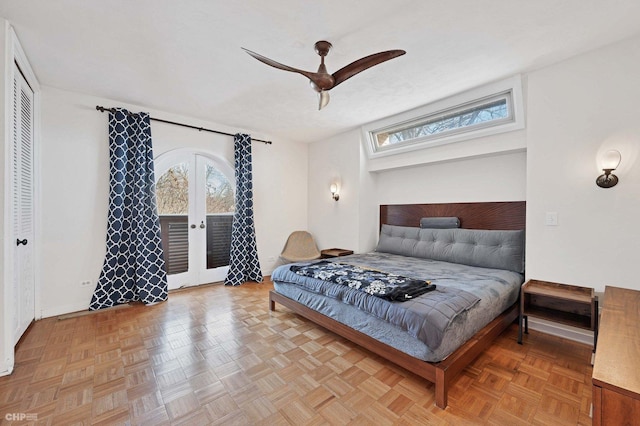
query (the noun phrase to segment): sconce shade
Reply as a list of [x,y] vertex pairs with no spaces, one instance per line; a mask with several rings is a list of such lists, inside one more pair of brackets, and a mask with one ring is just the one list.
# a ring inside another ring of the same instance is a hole
[[602,170],[615,170],[619,166],[621,159],[621,155],[619,151],[615,150],[609,150],[603,155],[602,162]]

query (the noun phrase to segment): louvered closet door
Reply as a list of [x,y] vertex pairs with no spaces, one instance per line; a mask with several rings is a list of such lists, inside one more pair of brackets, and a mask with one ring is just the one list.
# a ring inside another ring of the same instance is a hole
[[14,244],[13,267],[13,277],[14,313],[13,318],[14,344],[17,342],[35,317],[34,283],[34,207],[33,166],[34,153],[33,132],[34,125],[33,116],[33,92],[17,67],[14,80],[12,143],[12,185],[12,227]]

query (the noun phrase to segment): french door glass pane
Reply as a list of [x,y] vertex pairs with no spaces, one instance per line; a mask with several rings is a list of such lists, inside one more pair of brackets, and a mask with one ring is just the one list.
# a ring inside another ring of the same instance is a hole
[[206,245],[206,259],[207,269],[217,268],[229,265],[229,258],[231,238],[231,229],[235,207],[233,187],[225,175],[212,165],[209,162],[206,166],[206,179],[205,186],[207,228]]
[[169,275],[188,271],[188,248],[189,244],[188,227],[189,192],[189,164],[185,162],[173,166],[159,178],[156,187],[157,203],[160,222],[166,268]]

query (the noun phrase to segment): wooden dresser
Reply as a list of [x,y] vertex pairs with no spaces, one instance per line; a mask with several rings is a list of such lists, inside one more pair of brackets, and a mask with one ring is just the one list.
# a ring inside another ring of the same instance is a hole
[[605,290],[603,308],[600,323],[599,339],[595,357],[592,380],[593,388],[593,425],[624,425],[637,424],[640,418],[640,291],[607,286]]

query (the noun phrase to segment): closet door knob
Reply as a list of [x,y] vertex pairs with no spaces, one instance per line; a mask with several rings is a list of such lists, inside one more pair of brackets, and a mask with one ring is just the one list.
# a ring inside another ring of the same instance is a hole
[[190,227],[191,229],[195,229],[196,227],[196,225],[195,224],[191,224]]
[[199,227],[202,229],[204,229],[206,227],[204,223],[203,222],[202,220],[201,223]]

